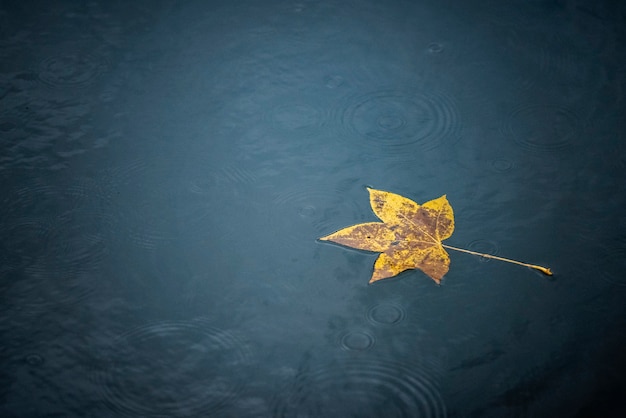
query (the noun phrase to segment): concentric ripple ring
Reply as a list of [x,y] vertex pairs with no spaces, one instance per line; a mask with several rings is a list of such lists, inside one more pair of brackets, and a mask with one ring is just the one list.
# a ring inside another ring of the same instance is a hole
[[118,337],[111,346],[106,356],[102,369],[96,376],[108,406],[116,412],[131,416],[212,416],[240,393],[245,383],[242,370],[248,359],[248,353],[243,343],[229,332],[212,327],[202,321],[166,321],[136,328]]

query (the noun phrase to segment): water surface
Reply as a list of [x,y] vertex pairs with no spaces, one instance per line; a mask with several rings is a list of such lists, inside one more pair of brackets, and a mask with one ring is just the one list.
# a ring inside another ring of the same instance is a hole
[[[624,44],[626,9],[612,2],[504,2],[198,1],[5,2],[0,5],[0,177],[2,181],[0,275],[0,414],[4,416],[217,416],[221,417],[618,416],[624,412],[624,300],[626,296],[625,139],[626,69]],[[440,287],[418,270],[368,286],[375,255],[318,242],[317,238],[351,224],[377,220],[369,208],[366,186],[400,193],[420,203],[446,194],[456,213],[456,231],[447,244],[553,268],[553,279],[523,267],[458,253],[451,254],[451,267]]]

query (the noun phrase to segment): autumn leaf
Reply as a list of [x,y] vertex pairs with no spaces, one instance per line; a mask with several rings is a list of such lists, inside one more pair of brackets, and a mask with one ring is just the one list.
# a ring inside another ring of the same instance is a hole
[[381,253],[375,263],[370,283],[383,279],[392,277],[408,269],[418,269],[422,271],[438,284],[449,269],[450,259],[444,248],[514,263],[537,269],[548,275],[553,274],[549,269],[512,260],[445,245],[441,242],[450,237],[454,230],[454,217],[453,210],[445,195],[420,205],[413,201],[400,195],[385,191],[368,188],[372,210],[382,222],[368,222],[347,227],[324,237],[319,240],[330,241],[349,247]]

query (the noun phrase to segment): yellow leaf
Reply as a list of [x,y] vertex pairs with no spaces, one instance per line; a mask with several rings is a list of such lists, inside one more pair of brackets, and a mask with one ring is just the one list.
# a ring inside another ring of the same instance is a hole
[[384,223],[375,222],[353,225],[319,239],[330,241],[354,248],[373,251],[382,253],[376,261],[370,283],[394,276],[407,269],[420,269],[439,284],[441,279],[447,273],[450,261],[440,242],[451,235],[454,229],[453,211],[447,200],[445,195],[421,206],[409,199],[394,193],[368,188],[372,210]]
[[444,248],[450,249],[527,266],[552,276],[550,269],[517,261],[480,253],[445,245],[441,242],[450,237],[454,230],[454,217],[453,210],[445,195],[420,205],[405,197],[390,192],[368,188],[372,210],[382,222],[371,222],[353,225],[319,239],[330,241],[349,247],[381,253],[375,263],[370,283],[383,279],[392,277],[408,269],[418,269],[422,271],[438,284],[449,269],[450,259]]

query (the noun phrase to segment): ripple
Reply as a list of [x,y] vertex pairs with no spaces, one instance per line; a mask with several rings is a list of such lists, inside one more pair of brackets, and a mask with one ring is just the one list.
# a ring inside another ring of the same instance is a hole
[[[484,254],[495,255],[499,253],[500,248],[498,244],[494,241],[486,239],[478,239],[472,241],[467,245],[467,249],[476,252]],[[485,257],[479,257],[480,262],[487,262],[490,260]]]
[[27,268],[21,273],[16,275],[16,279],[6,291],[5,295],[9,301],[8,305],[29,315],[41,315],[64,306],[73,305],[85,300],[97,292],[105,278],[100,274],[92,272],[78,271],[68,276],[63,276],[58,273],[61,269],[54,271],[47,271],[46,266],[52,269],[56,268],[45,263],[39,263],[31,267]]
[[[29,258],[19,258],[15,252],[5,256],[4,265],[9,264],[14,261],[11,267],[17,272],[16,279],[7,291],[11,303],[30,312],[45,312],[58,306],[74,304],[86,299],[98,291],[102,283],[100,268],[108,252],[108,246],[99,229],[106,229],[98,217],[74,214],[70,218],[55,218],[50,228],[46,228],[46,239],[33,242],[35,237],[21,237],[24,241],[14,240],[14,248],[29,254]],[[36,237],[41,234],[35,229]],[[19,230],[20,234],[24,234],[24,230]]]
[[[568,237],[578,245],[583,245],[583,248],[586,248],[602,246],[605,240],[604,230],[600,228],[596,220],[601,218],[602,215],[597,212],[585,207],[576,207],[577,202],[572,202],[571,211],[563,216],[559,223],[559,227],[568,231]],[[596,218],[588,213],[597,214]]]
[[245,383],[243,369],[246,365],[249,355],[244,344],[229,332],[211,327],[203,321],[167,321],[137,328],[118,337],[111,346],[104,359],[103,370],[96,374],[96,379],[109,407],[116,412],[131,416],[211,416],[240,395]]
[[598,266],[601,278],[610,284],[622,287],[626,286],[626,242],[620,242],[606,250],[606,255],[602,257]]
[[582,128],[581,117],[571,110],[565,107],[556,105],[528,105],[514,110],[509,116],[503,134],[512,136],[516,143],[526,150],[542,153],[558,152],[573,146],[578,142]]
[[426,372],[415,366],[380,360],[359,360],[354,359],[338,364],[334,364],[300,375],[289,392],[279,400],[274,408],[274,415],[282,417],[340,417],[357,416],[362,417],[373,416],[396,417],[446,417],[446,407],[437,387]]
[[296,133],[300,135],[312,135],[318,133],[319,129],[323,127],[325,119],[323,113],[323,111],[307,103],[290,103],[271,107],[266,116],[266,121],[272,129],[280,133]]
[[80,88],[88,86],[94,83],[109,67],[108,62],[100,57],[89,54],[68,54],[46,58],[40,63],[39,76],[39,80],[43,83],[51,87],[60,88]]
[[199,174],[190,175],[186,182],[186,190],[192,194],[202,196],[209,196],[217,190],[220,186],[229,188],[252,185],[256,183],[259,177],[258,173],[242,164],[230,165],[221,167],[208,171],[204,170]]
[[1,257],[4,268],[15,269],[21,269],[33,264],[44,255],[49,244],[50,238],[51,226],[47,219],[42,219],[35,217],[25,217],[17,219],[3,219],[0,225],[0,231],[3,241],[2,246]]
[[148,163],[142,159],[138,159],[118,166],[109,167],[99,172],[95,179],[98,188],[96,192],[107,200],[116,199],[124,188],[137,183],[146,173],[148,169]]
[[26,184],[20,187],[12,193],[11,203],[8,208],[18,214],[28,213],[37,216],[50,218],[60,216],[82,207],[87,201],[87,194],[85,190],[86,186],[81,188],[81,183],[79,179],[73,180],[73,184],[67,185],[58,184],[53,186],[48,184],[49,179],[39,178],[33,178]]
[[427,51],[432,54],[439,54],[443,52],[444,50],[444,45],[440,43],[436,42],[431,42],[427,47]]
[[510,160],[502,158],[492,160],[491,165],[494,171],[501,173],[507,172],[509,171],[515,166],[513,162]]
[[357,218],[363,215],[363,202],[348,198],[345,194],[339,192],[335,185],[326,187],[321,186],[297,184],[275,195],[272,200],[270,210],[270,222],[275,231],[282,231],[279,236],[292,244],[308,244],[321,236],[331,233],[341,227],[338,223],[338,219]]
[[395,325],[403,321],[406,316],[405,308],[393,303],[380,303],[382,304],[377,304],[369,308],[366,315],[368,321],[376,325],[384,325],[386,326]]
[[150,167],[144,160],[137,160],[127,164],[105,170],[96,179],[96,186],[94,192],[100,202],[100,208],[108,212],[117,230],[122,233],[116,234],[117,238],[126,239],[139,248],[153,250],[160,242],[173,239],[176,235],[174,222],[167,218],[173,205],[172,191],[166,181],[167,173],[155,172],[148,172]]
[[341,136],[347,140],[355,142],[360,146],[366,146],[378,152],[400,154],[417,148],[428,150],[456,140],[460,124],[455,104],[451,99],[442,93],[410,90],[381,90],[349,98],[347,105],[338,110],[339,123],[348,130],[347,134]]
[[584,57],[577,53],[575,47],[567,42],[562,38],[554,38],[556,39],[539,40],[537,44],[541,46],[538,54],[539,60],[539,71],[543,74],[553,74],[557,77],[567,77],[580,80],[584,78],[581,72],[586,66],[581,64],[581,59]]
[[202,177],[192,178],[188,180],[187,186],[187,190],[192,193],[198,195],[209,195],[213,189],[214,182],[210,178]]
[[337,74],[329,74],[324,77],[324,84],[327,88],[331,89],[335,89],[340,87],[345,84],[345,79],[341,76]]
[[105,89],[98,95],[98,99],[103,103],[107,104],[113,102],[118,99],[119,93],[118,89],[115,89],[110,87],[106,89]]
[[26,355],[24,359],[28,365],[32,366],[33,367],[38,367],[44,364],[44,358],[40,355],[36,353],[31,353],[27,355]]
[[51,240],[50,234],[55,220],[61,215],[74,209],[77,202],[63,193],[62,189],[50,186],[41,178],[33,178],[13,190],[5,190],[0,207],[0,234],[3,238],[1,245],[4,249],[0,253],[4,268],[24,268],[30,265],[43,256]]
[[[455,92],[455,99],[461,108],[465,109],[464,117],[473,119],[473,123],[483,125],[486,120],[494,119],[499,117],[497,113],[500,109],[492,103],[492,98],[503,86],[519,85],[524,80],[517,80],[510,77],[504,77],[497,67],[493,66],[491,60],[480,60],[476,61],[459,58],[459,59],[445,61],[445,67],[449,88]],[[436,56],[439,61],[439,55]]]
[[103,231],[107,231],[111,221],[108,217],[97,214],[73,212],[69,217],[55,219],[54,228],[50,235],[50,240],[52,244],[41,261],[41,267],[44,272],[62,277],[71,277],[83,272],[98,271],[108,251]]
[[[208,226],[216,208],[220,203],[214,196],[221,196],[225,197],[249,195],[258,189],[257,184],[260,172],[250,168],[245,164],[233,164],[185,176],[183,190],[176,208],[177,225],[188,240],[191,234],[195,236],[201,230]],[[203,235],[201,240],[205,240],[207,235]]]
[[373,347],[376,341],[375,337],[370,332],[363,330],[353,330],[342,333],[339,337],[339,344],[342,349],[350,351],[364,351],[369,349]]
[[257,174],[245,167],[240,165],[228,165],[215,171],[212,175],[216,184],[227,184],[231,186],[240,184],[249,185],[256,183],[257,179]]
[[0,206],[0,222],[5,223],[9,223],[17,219],[26,219],[31,218],[42,219],[48,219],[58,216],[75,207],[75,201],[62,193],[61,189],[48,185],[44,179],[40,178],[29,178],[27,182],[16,186],[13,190],[4,190],[2,203]]
[[534,74],[533,78],[541,80],[555,81],[561,84],[565,83],[583,86],[601,79],[602,75],[598,70],[600,67],[588,64],[590,56],[594,55],[598,52],[575,40],[571,40],[553,31],[544,31],[530,32],[526,30],[509,32],[507,50],[518,63],[530,73]]
[[[208,197],[190,195],[185,198],[178,207],[175,214],[176,220],[176,224],[180,234],[185,236],[185,239],[190,242],[193,239],[199,239],[203,242],[208,238],[205,232],[207,227],[213,224],[212,220],[216,209],[215,204],[216,202]],[[215,242],[216,237],[212,236],[211,240]]]
[[104,193],[99,184],[96,180],[90,177],[73,178],[72,184],[66,186],[63,192],[64,197],[71,202],[73,202],[73,207],[81,207],[85,205],[95,205],[97,206]]
[[153,250],[162,242],[172,240],[177,236],[174,226],[168,223],[167,219],[163,215],[163,208],[166,208],[168,204],[167,199],[160,197],[147,197],[124,208],[120,208],[119,227],[126,233],[126,237],[136,246],[147,250]]

